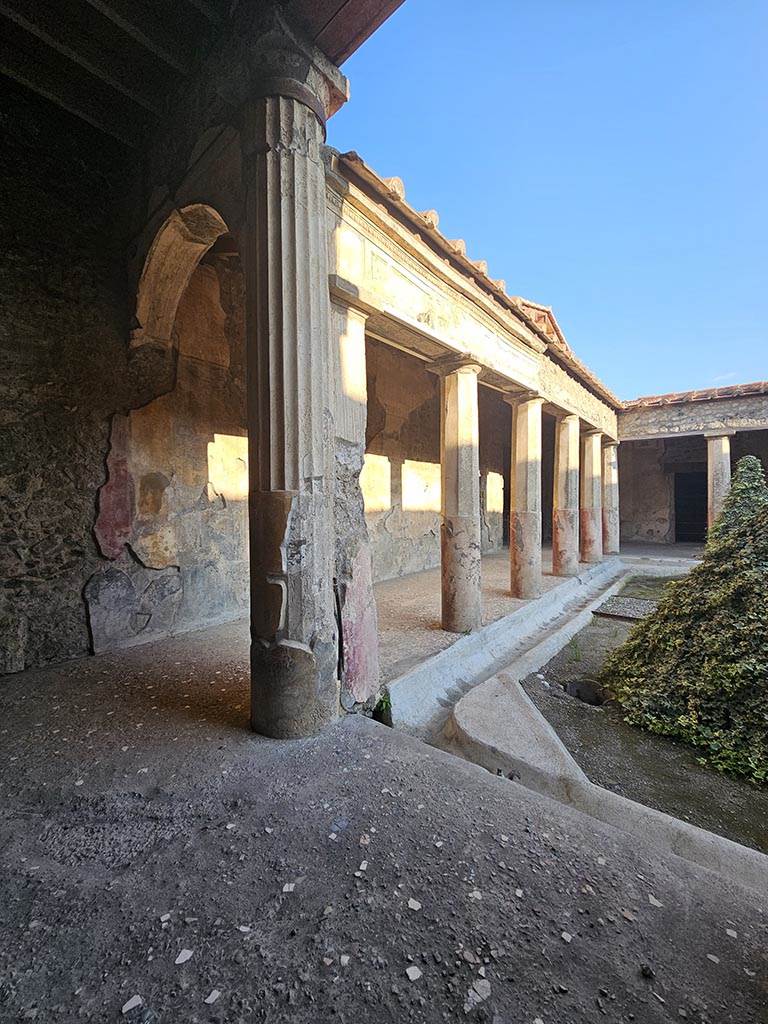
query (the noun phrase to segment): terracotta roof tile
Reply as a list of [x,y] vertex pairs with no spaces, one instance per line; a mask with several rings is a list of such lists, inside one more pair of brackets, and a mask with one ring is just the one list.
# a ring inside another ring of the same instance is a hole
[[721,387],[658,395],[644,396],[624,403],[624,408],[628,409],[709,400],[751,396],[756,395],[768,394],[768,381],[761,381]]

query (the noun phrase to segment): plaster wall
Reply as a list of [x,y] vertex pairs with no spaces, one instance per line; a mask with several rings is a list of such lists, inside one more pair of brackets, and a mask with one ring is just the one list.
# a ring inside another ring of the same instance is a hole
[[700,435],[624,442],[619,447],[619,467],[621,534],[623,539],[671,544],[675,539],[675,512],[674,503],[675,473],[707,470],[706,440]]
[[[373,339],[367,339],[366,350],[368,410],[365,459],[360,479],[371,546],[374,580],[387,579],[437,566],[440,561],[440,517],[441,493],[439,377],[425,369],[423,361]],[[509,409],[496,392],[480,386],[479,397],[481,500],[481,540],[484,553],[499,549],[503,542],[505,476],[509,455]]]
[[618,450],[621,540],[666,543],[674,541],[673,504],[673,478],[665,472],[663,463],[664,443],[661,439],[622,443]]
[[[628,441],[619,444],[619,466],[621,538],[627,541],[644,541],[660,543],[673,543],[675,538],[674,475],[678,472],[705,472],[707,467],[706,439],[701,435],[684,436]],[[738,431],[731,439],[731,459],[732,467],[744,455],[750,454],[759,457],[768,474],[768,430]]]
[[100,492],[95,534],[106,563],[89,581],[85,589],[94,651],[128,645],[248,614],[247,447],[245,412],[244,314],[242,274],[237,259],[211,258],[197,267],[180,302],[175,323],[176,371],[172,390],[140,408],[114,416],[107,478]]
[[731,439],[732,466],[744,455],[754,455],[759,457],[768,478],[768,429],[739,432]]
[[503,399],[500,393],[481,385],[479,389],[479,452],[480,474],[481,546],[482,553],[490,553],[503,547],[505,540],[505,508],[508,515],[509,475],[511,428],[511,408]]
[[368,407],[365,459],[360,479],[370,540],[374,580],[386,579],[418,571],[440,564],[440,431],[439,378],[425,369],[423,361],[369,338],[366,343],[366,360]]

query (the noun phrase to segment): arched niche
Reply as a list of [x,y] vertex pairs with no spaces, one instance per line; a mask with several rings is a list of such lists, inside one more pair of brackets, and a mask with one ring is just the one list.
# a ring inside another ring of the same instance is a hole
[[147,255],[139,282],[136,306],[136,328],[131,332],[130,347],[134,349],[147,346],[166,351],[171,350],[173,327],[179,302],[199,261],[218,239],[229,232],[224,220],[214,209],[204,204],[193,204],[172,212],[159,230]]

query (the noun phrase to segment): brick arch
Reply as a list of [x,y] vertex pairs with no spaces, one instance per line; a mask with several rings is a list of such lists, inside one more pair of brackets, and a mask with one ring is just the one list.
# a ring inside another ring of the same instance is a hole
[[146,258],[139,283],[136,303],[135,328],[131,331],[131,349],[148,346],[163,350],[172,348],[172,331],[179,302],[199,261],[221,236],[226,235],[229,229],[221,216],[211,207],[204,204],[193,204],[172,212],[157,232]]

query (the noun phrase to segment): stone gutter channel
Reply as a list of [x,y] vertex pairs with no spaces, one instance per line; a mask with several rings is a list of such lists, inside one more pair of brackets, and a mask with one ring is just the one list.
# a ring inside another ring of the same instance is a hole
[[676,575],[696,563],[688,559],[611,558],[505,617],[464,638],[390,684],[392,726],[450,752],[627,833],[653,839],[661,854],[672,854],[763,894],[768,890],[768,856],[605,789],[591,782],[524,690],[520,681],[543,666],[590,621],[594,609],[619,590],[626,579],[634,575]]

